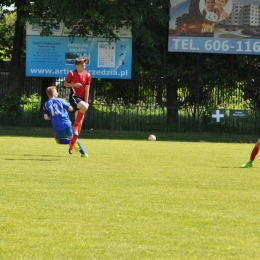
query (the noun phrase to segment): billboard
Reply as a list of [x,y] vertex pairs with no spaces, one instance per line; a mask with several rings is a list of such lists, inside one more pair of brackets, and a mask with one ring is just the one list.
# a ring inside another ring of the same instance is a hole
[[86,70],[90,73],[92,78],[130,79],[132,76],[132,39],[131,30],[127,28],[122,28],[117,32],[116,32],[120,40],[118,41],[108,41],[107,39],[99,37],[89,37],[87,39],[75,37],[72,43],[69,38],[70,31],[62,24],[58,24],[52,27],[53,36],[40,36],[40,34],[42,27],[36,24],[27,24],[26,29],[26,76],[43,77],[65,77],[69,71],[75,69],[75,58],[82,58],[87,59]]
[[260,54],[260,0],[171,0],[170,16],[168,40],[168,52],[187,52],[210,53],[243,54]]

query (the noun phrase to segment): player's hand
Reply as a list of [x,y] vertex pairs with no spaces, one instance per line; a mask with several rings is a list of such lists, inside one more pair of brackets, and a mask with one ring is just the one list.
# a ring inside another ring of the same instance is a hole
[[76,83],[75,82],[74,87],[78,88],[82,86],[82,84],[80,83]]

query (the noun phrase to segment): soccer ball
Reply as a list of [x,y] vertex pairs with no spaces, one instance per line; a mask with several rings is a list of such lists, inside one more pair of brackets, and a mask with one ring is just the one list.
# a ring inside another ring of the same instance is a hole
[[150,136],[149,134],[148,140],[151,141],[155,141],[156,140],[156,136],[152,134]]

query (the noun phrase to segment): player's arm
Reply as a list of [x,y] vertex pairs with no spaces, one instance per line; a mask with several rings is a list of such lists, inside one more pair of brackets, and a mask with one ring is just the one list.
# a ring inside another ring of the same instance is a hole
[[64,82],[64,86],[68,88],[76,87],[77,88],[81,87],[83,85],[80,83],[70,83],[65,80]]
[[89,96],[90,84],[89,84],[85,86],[85,101],[88,105],[89,101]]
[[62,102],[63,109],[65,109],[69,111],[73,111],[73,108],[70,104],[66,99],[60,99],[61,104]]
[[63,108],[68,110],[69,111],[73,111],[73,108],[67,100],[63,99],[61,99],[62,105],[63,103]]
[[44,114],[44,119],[47,120],[51,120],[51,118],[47,115],[49,114]]

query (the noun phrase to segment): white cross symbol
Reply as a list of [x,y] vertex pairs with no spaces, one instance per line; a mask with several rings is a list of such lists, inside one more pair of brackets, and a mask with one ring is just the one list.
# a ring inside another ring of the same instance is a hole
[[216,122],[220,122],[220,118],[224,118],[224,114],[220,114],[220,111],[218,110],[216,110],[216,114],[212,114],[212,118],[216,118]]

